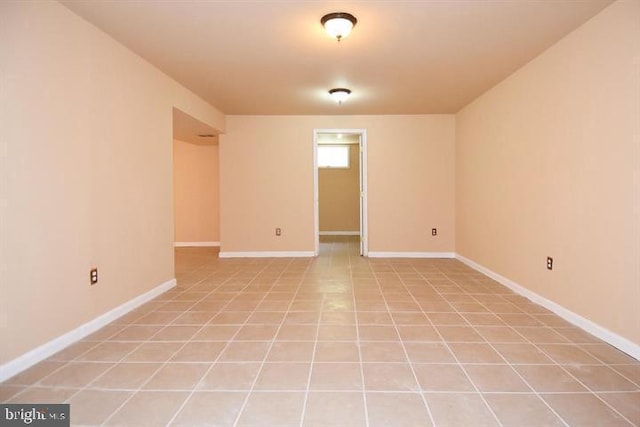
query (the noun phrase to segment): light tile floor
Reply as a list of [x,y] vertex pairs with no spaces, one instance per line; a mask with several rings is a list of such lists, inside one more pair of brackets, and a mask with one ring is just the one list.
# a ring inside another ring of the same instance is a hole
[[5,382],[0,388],[0,400],[5,402],[70,403],[73,425],[350,426],[640,426],[640,362],[611,347],[455,260],[366,259],[358,256],[356,238],[323,238],[319,259],[218,259],[213,249],[176,249],[177,287],[49,359]]

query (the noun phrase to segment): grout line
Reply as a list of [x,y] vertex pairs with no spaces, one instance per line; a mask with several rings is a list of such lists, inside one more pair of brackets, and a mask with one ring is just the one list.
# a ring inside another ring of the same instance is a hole
[[[625,420],[634,424],[615,408],[603,399],[594,391],[570,372],[566,369],[565,365],[558,362],[549,354],[545,350],[539,346],[539,344],[548,345],[570,345],[588,353],[592,357],[601,362],[601,364],[574,364],[577,366],[605,366],[617,373],[615,370],[596,356],[582,348],[582,346],[575,343],[563,336],[568,342],[536,343],[534,342],[515,328],[511,327],[515,332],[526,340],[526,342],[532,345],[554,362],[554,365],[546,365],[549,366],[557,366],[567,374],[574,379],[588,391],[579,394],[589,394],[593,395]],[[499,351],[496,350],[492,343],[487,340],[492,349],[498,353],[507,363],[512,369],[534,392],[544,403],[565,425],[569,426],[569,423],[541,396],[544,394],[561,394],[557,392],[539,392],[533,387],[528,382]],[[537,327],[542,327],[548,329],[553,330],[550,326],[544,325]],[[567,394],[573,394],[577,392],[564,392]],[[526,313],[532,317],[530,313]],[[474,329],[474,325],[470,324]],[[622,375],[625,380],[626,377]]]
[[[405,358],[413,376],[413,378],[418,389],[418,392],[425,407],[432,425],[437,426],[432,411],[427,401],[420,383],[416,374],[413,362],[410,358],[403,339],[398,328],[396,321],[392,314],[392,312],[389,307],[387,299],[384,294],[382,287],[382,285],[374,273],[374,277],[377,283],[392,323],[394,329],[399,339]],[[398,276],[403,285],[415,301],[415,299],[404,283],[404,282],[400,276]]]
[[[249,390],[239,410],[233,425],[234,427],[238,425],[239,421],[242,416],[250,398],[255,391],[255,387],[260,377],[263,368],[276,340],[279,333],[283,325],[284,325],[289,312],[287,310],[279,325],[269,344],[264,356]],[[288,307],[289,308],[293,305],[295,298],[299,291],[301,284],[298,284],[298,289],[290,301]],[[278,277],[282,277],[282,272],[286,272],[286,265]],[[290,260],[287,265],[287,266],[291,265],[292,261]],[[265,299],[267,294],[266,293],[261,302]],[[257,312],[254,309],[253,313]]]
[[[544,400],[538,391],[514,368],[512,363],[503,356],[494,346],[492,342],[487,339],[477,330],[476,326],[463,316],[462,316],[471,328],[483,338],[490,347],[511,369],[534,393],[527,392],[527,394],[533,394],[567,427],[571,426],[545,399]],[[500,318],[511,329],[526,340],[530,341],[515,328],[510,327],[508,323],[499,316],[496,317]],[[454,306],[454,310],[460,315],[460,314]],[[534,343],[534,348],[539,348],[535,345]],[[547,366],[554,366],[552,365],[544,365]]]
[[[415,394],[415,391],[391,390],[366,390],[364,367],[372,363],[407,364],[403,362],[363,362],[361,345],[366,342],[385,343],[398,341],[361,340],[359,326],[393,326],[398,337],[431,420],[436,425],[425,397],[431,394],[479,395],[498,423],[503,425],[485,398],[493,394],[536,395],[565,425],[569,424],[544,400],[543,395],[593,395],[623,419],[631,421],[603,398],[609,393],[640,393],[640,384],[617,370],[615,366],[640,366],[636,363],[608,363],[591,351],[597,345],[604,345],[601,340],[584,342],[574,341],[551,323],[553,314],[538,313],[525,299],[512,297],[513,292],[501,292],[503,288],[482,274],[472,274],[458,267],[457,261],[441,264],[416,260],[375,260],[355,258],[352,242],[348,241],[345,261],[342,241],[329,244],[330,252],[321,251],[322,257],[305,263],[291,259],[247,261],[219,260],[201,262],[192,270],[178,274],[179,286],[165,293],[110,324],[116,330],[100,340],[82,339],[89,346],[68,360],[45,359],[62,365],[30,384],[1,384],[23,388],[8,399],[14,400],[33,388],[75,390],[67,402],[86,390],[127,392],[131,394],[103,422],[108,422],[147,384],[167,365],[171,363],[209,365],[194,388],[182,389],[155,389],[148,392],[191,392],[174,413],[169,423],[175,420],[214,366],[227,363],[251,363],[242,361],[221,361],[220,357],[232,342],[264,342],[268,340],[233,340],[246,325],[275,326],[276,323],[248,323],[256,313],[284,313],[262,361],[249,390],[215,390],[219,392],[238,392],[247,393],[234,422],[236,427],[247,405],[279,333],[289,313],[317,312],[315,339],[300,342],[314,342],[300,422],[304,422],[318,342],[353,342],[353,340],[320,340],[319,333],[325,306],[333,291],[320,289],[317,272],[321,273],[346,270],[349,277],[349,290],[352,296],[366,426],[370,423],[367,405],[367,395],[380,393]],[[593,391],[567,369],[569,364],[561,364],[541,347],[546,344],[563,345],[579,349],[594,358],[593,362],[579,364],[575,366],[603,366],[638,387],[633,390]],[[402,323],[390,314],[422,313],[439,336],[441,341],[417,341],[443,344],[456,362],[411,363],[406,345],[399,335]],[[486,344],[506,363],[461,363],[438,328],[444,326],[471,327],[484,341],[454,341],[458,343]],[[423,391],[413,366],[443,364],[459,366],[476,391]],[[505,392],[499,391],[481,392],[465,370],[466,365],[507,365],[532,391]],[[583,391],[551,392],[537,392],[515,367],[522,366],[556,366],[584,387]],[[160,366],[137,388],[117,389],[91,386],[122,363],[156,363]],[[47,378],[66,367],[76,364],[113,364],[81,388],[40,384]],[[469,316],[475,312],[463,311],[464,303],[479,305],[502,323],[498,327],[508,328],[525,341],[493,343],[479,332],[483,325],[474,323]],[[236,312],[247,314],[243,322],[220,325],[238,327],[231,338],[214,340],[194,338],[219,315]],[[496,349],[496,345],[514,343],[531,345],[550,359],[549,363],[512,363]],[[195,361],[179,362],[171,360],[188,344],[197,342],[219,342],[224,344],[214,361]],[[147,343],[176,343],[178,348],[163,362],[155,361],[125,361]],[[116,361],[78,360],[105,343],[131,343],[133,348]],[[423,305],[429,296],[415,294],[423,285],[413,279],[423,281],[449,306],[451,310],[427,312]],[[110,340],[130,326],[155,326],[159,328],[149,338],[142,340]],[[195,331],[190,338],[182,340],[154,340],[170,326],[192,327]],[[546,343],[534,336],[528,338],[527,328],[554,332],[567,341]],[[213,313],[206,323],[180,324],[174,323],[187,313]],[[391,323],[361,323],[358,315],[363,313],[386,313]],[[462,323],[437,325],[431,314],[448,313],[459,315]],[[136,323],[154,313],[173,313],[179,315],[164,323]],[[220,306],[210,309],[193,310],[204,301],[220,301]],[[228,307],[244,299],[252,308],[226,311]],[[419,311],[403,311],[402,303],[411,301],[418,305]],[[319,393],[356,393],[361,390],[314,390]],[[535,320],[539,325],[522,325],[516,315]],[[261,393],[301,392],[301,390],[265,389]],[[162,309],[171,303],[183,303],[184,309]],[[368,299],[366,294],[375,288],[379,293],[375,299]],[[362,311],[357,309],[356,300],[368,302]],[[375,309],[376,298],[383,300],[385,308]],[[320,295],[320,306],[306,309],[305,305],[312,305]],[[287,301],[287,309],[274,307],[281,307],[282,301]],[[399,310],[390,310],[396,302]],[[295,303],[300,303],[296,310],[291,310]],[[345,363],[337,360],[322,363]]]
[[[352,293],[352,298],[355,322],[356,334],[356,346],[358,350],[358,355],[360,371],[363,400],[365,420],[365,425],[369,427],[369,420],[367,398],[367,392],[364,373],[364,363],[362,355],[362,351],[360,335],[360,326],[358,316],[358,310],[355,291],[353,292],[354,288],[353,267],[352,268],[351,256],[348,257],[349,263],[349,271]],[[375,275],[371,272],[372,278],[373,276],[375,281]]]
[[[455,353],[451,349],[448,341],[444,339],[444,338],[437,327],[432,321],[430,317],[424,311],[419,304],[423,314],[428,318],[432,326],[439,336],[447,349],[451,354],[456,362],[458,366],[462,371],[470,383],[472,385],[487,408],[497,422],[499,426],[503,426],[501,421],[493,409],[488,403],[486,399],[475,383],[470,376],[464,366],[459,360]],[[455,313],[460,314],[455,306],[450,304]],[[448,279],[455,283],[453,280],[449,279],[445,273],[441,273]],[[442,296],[438,290],[434,288],[435,292]],[[424,279],[430,284],[429,280],[426,278]],[[436,269],[439,271],[441,269]],[[420,275],[424,277],[421,273]]]
[[[106,425],[113,417],[116,414],[139,392],[144,391],[144,386],[150,382],[160,370],[164,368],[170,361],[174,357],[191,341],[186,339],[181,346],[166,359],[157,370],[152,373],[127,399],[106,418],[102,425]],[[189,396],[187,397],[176,411],[171,419],[167,424],[170,424],[184,406],[194,392],[198,388],[194,387]],[[195,336],[209,324],[203,324],[191,337]],[[220,356],[228,346],[231,341],[230,339],[218,355],[216,359],[220,357]],[[186,290],[207,279],[205,277],[193,285]],[[215,288],[206,295],[202,297],[200,301],[206,298],[206,296],[214,292]],[[223,307],[223,308],[230,304],[232,300],[229,300]],[[166,327],[156,333],[154,336],[166,328]],[[231,280],[232,276],[226,280]],[[236,333],[237,334],[240,329],[240,327]],[[192,306],[196,304],[195,302]]]
[[[541,348],[535,343],[525,338],[540,351],[556,363],[557,366],[586,389],[588,393],[582,393],[585,394],[589,394],[594,396],[632,425],[635,424],[631,421],[614,407],[605,400],[599,396],[598,392],[594,391],[581,380],[566,369],[565,365],[558,362],[542,348]],[[607,364],[603,362],[594,355],[586,352],[591,356],[603,363],[604,364],[570,364],[573,366],[604,366],[616,373],[618,372],[611,368]],[[559,394],[556,392],[541,392],[539,395],[541,399],[550,407],[550,406],[540,394]],[[620,392],[624,393],[626,391],[619,390],[609,392]],[[580,345],[572,344],[576,347],[581,347]],[[639,389],[634,391],[640,391]],[[579,349],[584,351],[582,348]],[[627,378],[623,376],[623,378]]]

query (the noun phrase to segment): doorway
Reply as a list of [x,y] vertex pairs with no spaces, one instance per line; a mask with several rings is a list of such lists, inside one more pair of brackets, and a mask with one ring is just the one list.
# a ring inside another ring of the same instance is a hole
[[[320,234],[351,235],[359,235],[360,256],[368,256],[367,221],[367,180],[366,129],[315,129],[313,134],[314,154],[314,209],[315,231],[315,255],[319,254]],[[329,175],[333,176],[331,183],[332,190],[327,190],[328,186],[321,187],[321,174],[323,179]],[[331,206],[327,206],[327,191],[338,193]],[[340,184],[339,179],[356,180]],[[324,198],[325,205],[321,206]]]

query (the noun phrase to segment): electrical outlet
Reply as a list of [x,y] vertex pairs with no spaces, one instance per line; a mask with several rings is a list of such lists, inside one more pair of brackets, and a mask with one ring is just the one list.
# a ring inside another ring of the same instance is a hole
[[432,231],[431,229],[432,236],[437,236],[437,228],[432,228]]
[[97,284],[98,280],[98,269],[96,268],[94,268],[90,270],[90,284],[92,285]]
[[553,258],[551,257],[547,257],[547,268],[548,270],[552,270],[553,268]]
[[277,236],[281,236],[281,228],[276,228],[275,231],[275,235]]

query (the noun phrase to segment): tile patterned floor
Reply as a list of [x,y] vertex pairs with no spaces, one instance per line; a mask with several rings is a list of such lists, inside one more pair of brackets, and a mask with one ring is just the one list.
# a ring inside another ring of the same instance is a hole
[[4,402],[71,402],[73,425],[235,426],[640,426],[640,363],[455,260],[368,259],[357,256],[357,242],[352,238],[323,238],[319,259],[218,259],[213,249],[176,249],[178,287],[0,386],[0,399]]

